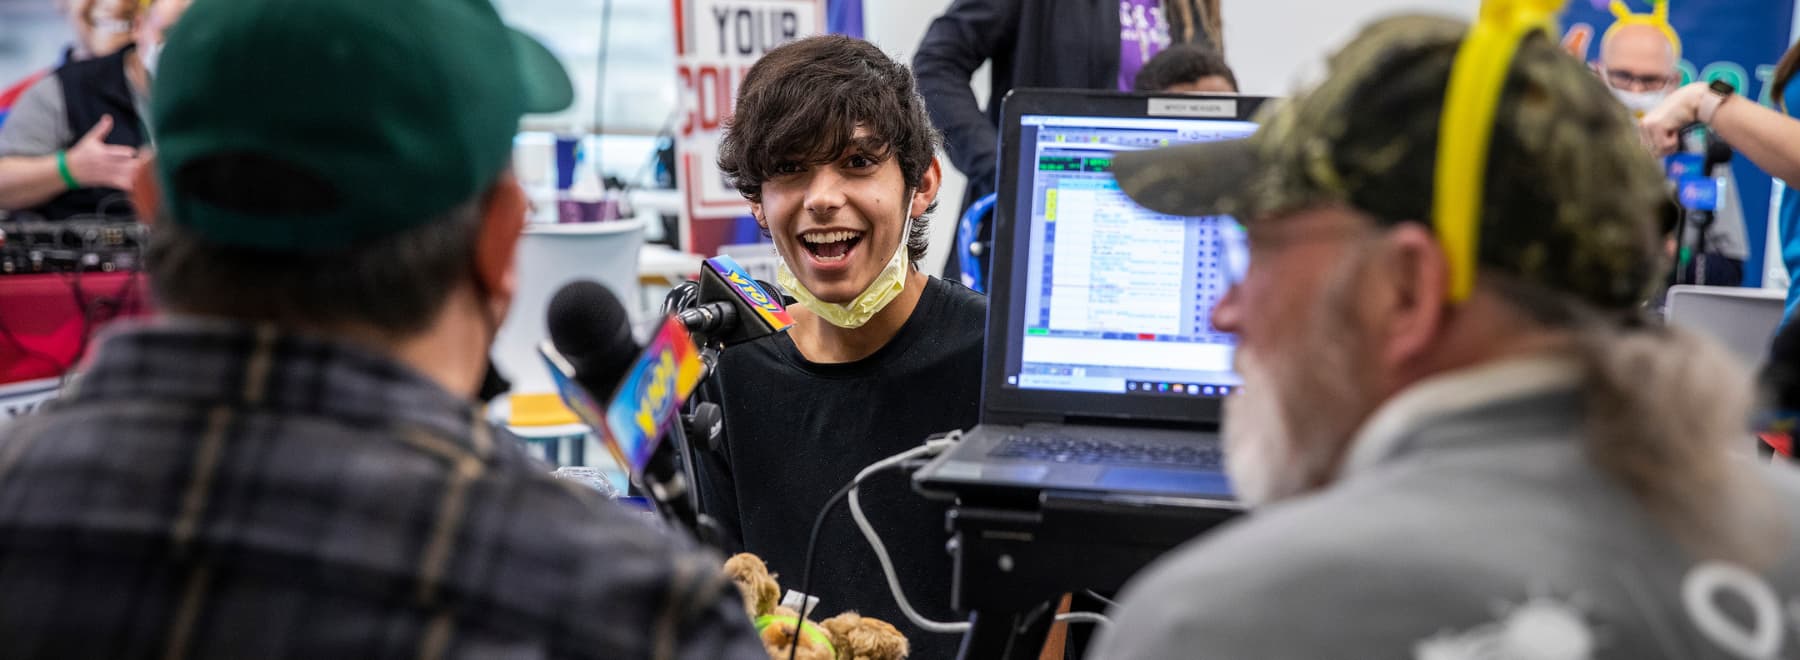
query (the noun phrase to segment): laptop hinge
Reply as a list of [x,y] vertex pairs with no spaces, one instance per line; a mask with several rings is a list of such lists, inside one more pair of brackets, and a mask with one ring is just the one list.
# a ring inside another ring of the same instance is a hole
[[1085,426],[1098,426],[1189,431],[1214,431],[1219,427],[1216,423],[1143,419],[1111,416],[1075,415],[1012,412],[1004,413],[993,412],[984,420],[984,424],[1007,426],[1050,425]]

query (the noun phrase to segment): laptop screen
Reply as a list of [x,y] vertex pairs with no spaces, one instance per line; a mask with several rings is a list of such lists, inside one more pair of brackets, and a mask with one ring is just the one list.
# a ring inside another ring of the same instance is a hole
[[1241,383],[1231,368],[1235,338],[1211,327],[1211,310],[1233,282],[1233,266],[1248,263],[1241,229],[1231,217],[1180,217],[1153,212],[1138,205],[1122,194],[1111,172],[1112,157],[1120,151],[1153,148],[1191,142],[1248,137],[1257,125],[1234,119],[1072,116],[1028,114],[1020,116],[1014,213],[1017,232],[1029,232],[1029,239],[1015,242],[1026,250],[1012,257],[1024,265],[1009,291],[1012,318],[1024,321],[1012,326],[1003,387],[1012,390],[1104,393],[1138,397],[1222,398]]

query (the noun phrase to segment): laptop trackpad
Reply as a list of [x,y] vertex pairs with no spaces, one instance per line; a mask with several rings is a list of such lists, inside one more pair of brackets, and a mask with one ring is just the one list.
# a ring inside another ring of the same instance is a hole
[[1143,468],[1116,467],[1107,469],[1100,479],[1100,485],[1108,489],[1162,493],[1230,495],[1231,491],[1228,479],[1220,472]]

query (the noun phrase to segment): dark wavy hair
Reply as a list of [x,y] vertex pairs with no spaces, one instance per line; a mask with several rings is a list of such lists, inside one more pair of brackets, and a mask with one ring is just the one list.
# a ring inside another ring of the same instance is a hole
[[1770,84],[1772,98],[1777,109],[1787,112],[1785,92],[1788,84],[1800,70],[1800,43],[1796,43],[1786,51],[1778,63]]
[[1136,91],[1163,91],[1176,84],[1196,82],[1204,77],[1219,76],[1226,80],[1235,92],[1238,88],[1238,80],[1219,52],[1204,45],[1189,43],[1176,45],[1162,51],[1145,64],[1136,75],[1133,86]]
[[[763,184],[774,176],[778,164],[789,162],[820,164],[834,161],[852,146],[869,149],[872,157],[896,159],[907,187],[920,187],[941,139],[932,126],[910,70],[868,42],[839,35],[823,35],[797,40],[770,50],[751,67],[740,86],[732,116],[720,144],[718,165],[728,181],[748,200],[761,203]],[[914,221],[907,242],[909,256],[916,264],[927,252],[928,214],[937,208],[935,202]],[[867,129],[870,139],[857,141],[852,136],[859,126]]]

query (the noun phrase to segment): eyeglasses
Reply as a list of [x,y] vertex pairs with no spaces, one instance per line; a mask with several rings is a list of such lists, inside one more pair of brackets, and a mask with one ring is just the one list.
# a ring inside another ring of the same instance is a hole
[[[1239,222],[1227,215],[1216,219],[1220,260],[1227,290],[1246,281],[1252,258],[1251,240],[1248,230]],[[1273,230],[1266,226],[1261,228],[1255,240],[1257,249],[1265,253],[1304,243],[1361,239],[1379,236],[1379,232],[1364,226],[1344,226]]]
[[1247,233],[1242,224],[1228,217],[1222,217],[1215,220],[1219,239],[1220,258],[1227,291],[1243,282],[1247,276],[1250,260],[1250,253]]
[[1608,83],[1612,88],[1628,91],[1651,91],[1665,88],[1674,78],[1669,75],[1637,75],[1630,72],[1613,69],[1607,69],[1604,73]]

